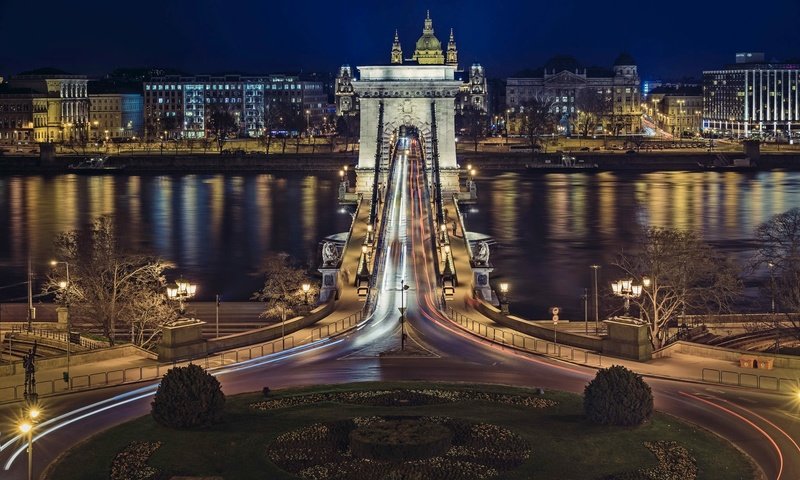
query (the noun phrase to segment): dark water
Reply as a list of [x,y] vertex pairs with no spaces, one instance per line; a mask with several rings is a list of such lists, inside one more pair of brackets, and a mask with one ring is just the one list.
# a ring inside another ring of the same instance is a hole
[[[226,299],[246,300],[264,281],[258,270],[265,256],[271,252],[287,252],[302,263],[313,263],[319,241],[325,236],[349,229],[350,216],[339,212],[336,203],[338,176],[334,173],[321,175],[181,175],[159,176],[24,176],[0,178],[0,286],[25,281],[26,257],[29,250],[38,274],[45,275],[52,252],[52,240],[59,232],[83,228],[99,215],[113,215],[122,234],[123,243],[138,250],[153,252],[174,262],[179,268],[170,274],[171,280],[181,274],[199,285],[199,299],[212,299],[216,292]],[[26,295],[23,288],[0,289],[0,302]]]
[[[328,235],[348,230],[350,218],[336,204],[337,173],[333,174],[116,176],[21,176],[0,178],[0,287],[24,281],[27,254],[30,250],[38,276],[47,272],[54,236],[63,231],[82,228],[98,215],[114,214],[127,245],[161,255],[179,266],[170,279],[180,274],[199,284],[200,298],[211,299],[216,292],[231,300],[245,300],[263,282],[258,269],[268,252],[286,251],[303,263],[315,264],[319,240]],[[753,228],[770,217],[800,204],[800,172],[724,173],[651,173],[632,175],[605,173],[531,175],[510,173],[487,174],[478,179],[479,204],[465,208],[468,230],[492,235],[500,246],[491,253],[496,276],[511,283],[512,310],[529,316],[544,317],[549,306],[558,305],[564,309],[564,318],[583,319],[582,289],[590,286],[590,264],[600,263],[600,287],[617,278],[608,264],[645,224],[697,229],[710,243],[744,261],[752,252]],[[0,288],[0,302],[25,296],[25,287]]]
[[[634,174],[619,174],[614,172],[540,175],[506,173],[478,179],[479,203],[472,209],[466,208],[468,229],[493,236],[499,244],[492,257],[495,278],[501,278],[510,284],[513,311],[537,318],[547,318],[547,308],[558,304],[564,312],[563,318],[583,320],[584,316],[582,295],[585,287],[591,289],[591,264],[600,263],[599,280],[601,295],[619,275],[609,264],[620,249],[631,245],[633,237],[646,225],[692,229],[700,233],[706,241],[744,263],[753,255],[753,229],[772,215],[800,205],[800,172],[665,172]],[[604,310],[621,307],[621,301],[606,300]],[[758,295],[758,288],[747,288],[745,294],[752,297]],[[763,302],[763,298],[750,298],[748,302]]]

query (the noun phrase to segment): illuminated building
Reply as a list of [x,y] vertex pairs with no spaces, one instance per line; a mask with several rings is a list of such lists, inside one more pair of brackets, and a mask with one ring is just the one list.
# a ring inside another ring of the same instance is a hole
[[688,135],[694,135],[700,133],[702,124],[703,102],[702,88],[698,86],[692,87],[687,86],[678,88],[660,87],[653,89],[650,93],[650,102],[655,105],[652,116],[660,128],[676,137]]
[[[525,72],[521,75],[506,80],[506,104],[513,114],[520,111],[525,102],[535,98],[545,98],[552,99],[554,112],[559,116],[561,124],[568,130],[571,118],[575,117],[579,108],[576,104],[576,98],[583,89],[591,89],[611,99],[608,110],[604,114],[607,124],[612,118],[621,125],[618,133],[638,133],[641,129],[641,104],[640,81],[635,60],[629,54],[622,54],[615,61],[612,69],[598,68],[584,68],[572,57],[560,56],[552,58],[541,69]],[[518,122],[510,121],[509,128],[512,134],[519,134]]]
[[57,142],[86,139],[88,124],[89,102],[87,94],[87,77],[82,75],[74,75],[55,69],[40,69],[22,73],[11,78],[8,86],[18,92],[26,91],[30,93],[32,140],[38,142]]
[[[424,21],[422,34],[416,42],[414,53],[410,59],[403,59],[403,51],[398,32],[395,31],[390,53],[390,65],[412,64],[421,65],[444,65],[454,67],[454,78],[463,82],[456,99],[456,113],[461,113],[464,107],[471,104],[488,113],[488,88],[484,68],[479,64],[472,64],[465,79],[465,71],[458,69],[458,52],[453,29],[451,29],[447,46],[445,51],[441,43],[434,33],[433,22],[428,11]],[[359,110],[358,98],[353,93],[353,73],[350,65],[343,65],[340,69],[335,82],[336,110],[338,115],[353,115]]]
[[0,85],[0,143],[9,144],[16,142],[26,142],[33,141],[33,98],[37,95],[29,89],[13,89],[7,83]]
[[135,136],[141,136],[143,132],[143,95],[137,91],[133,91],[130,87],[117,86],[110,82],[100,81],[89,81],[88,86],[88,93],[90,104],[89,123],[89,141],[96,141],[106,139],[129,139]]
[[743,137],[782,136],[791,137],[792,125],[800,122],[800,99],[798,95],[800,64],[776,63],[765,63],[763,53],[737,53],[735,64],[730,64],[722,69],[703,72],[704,105],[703,128],[705,132]]
[[[254,137],[262,135],[268,123],[275,125],[270,120],[270,109],[275,109],[278,103],[292,106],[312,127],[321,123],[326,113],[327,105],[327,96],[323,89],[323,82],[317,78],[295,75],[272,74],[261,76],[249,76],[233,75],[215,76],[201,75],[190,77],[173,75],[154,78],[144,83],[144,105],[145,129],[151,137],[164,130],[165,123],[177,123],[182,136],[188,138],[204,138],[208,127],[207,120],[212,110],[222,108],[231,113],[237,121],[240,135]],[[173,117],[178,120],[168,122],[167,117]]]

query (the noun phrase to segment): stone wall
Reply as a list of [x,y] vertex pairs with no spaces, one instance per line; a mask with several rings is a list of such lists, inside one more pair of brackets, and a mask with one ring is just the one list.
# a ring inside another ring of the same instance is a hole
[[[72,367],[130,356],[139,356],[143,358],[155,360],[158,356],[154,353],[132,345],[127,344],[107,348],[77,353],[72,353],[70,357],[70,364]],[[61,368],[65,369],[67,364],[67,356],[65,354],[60,356],[38,359],[36,360],[35,365],[37,370],[44,369],[57,369]],[[4,365],[0,366],[0,376],[7,375],[24,374],[24,368],[21,360],[8,365]]]
[[667,358],[676,353],[686,354],[706,358],[721,360],[730,362],[738,366],[742,356],[772,359],[774,368],[785,368],[800,369],[800,357],[789,355],[781,355],[759,352],[751,352],[706,345],[698,344],[682,341],[677,341],[668,346],[653,352],[653,358]]

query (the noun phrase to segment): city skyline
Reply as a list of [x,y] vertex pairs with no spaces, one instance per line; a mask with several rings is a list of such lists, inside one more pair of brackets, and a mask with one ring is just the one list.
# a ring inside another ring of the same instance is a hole
[[[554,55],[572,55],[584,66],[608,66],[622,51],[629,52],[637,61],[644,79],[700,77],[702,70],[733,63],[735,51],[765,51],[768,59],[785,60],[797,57],[798,45],[792,36],[791,23],[800,13],[800,5],[785,0],[774,10],[782,13],[747,25],[747,35],[733,36],[744,2],[694,5],[692,12],[663,8],[626,0],[612,8],[600,8],[587,2],[570,1],[552,5],[528,5],[523,2],[508,2],[489,10],[477,2],[409,2],[399,5],[377,7],[358,1],[345,10],[336,4],[312,1],[298,14],[294,4],[263,5],[246,1],[223,12],[210,1],[162,6],[147,0],[123,15],[109,15],[99,2],[92,1],[61,11],[45,7],[36,21],[37,35],[32,35],[28,23],[11,21],[25,13],[18,4],[5,5],[2,13],[8,36],[25,39],[25,55],[13,50],[0,55],[1,74],[6,76],[41,67],[53,67],[76,73],[100,75],[119,67],[168,67],[192,73],[298,71],[335,71],[343,62],[354,66],[387,63],[395,27],[405,50],[411,50],[426,10],[430,10],[437,36],[445,39],[452,27],[458,43],[462,68],[481,62],[491,78],[506,77],[525,69],[540,67]],[[65,25],[69,25],[68,48],[53,49],[54,44],[64,45]],[[724,43],[712,39],[729,38]]]

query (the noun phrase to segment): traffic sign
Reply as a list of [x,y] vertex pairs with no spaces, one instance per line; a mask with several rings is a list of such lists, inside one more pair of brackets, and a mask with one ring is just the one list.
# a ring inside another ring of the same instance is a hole
[[554,324],[557,324],[559,319],[559,316],[557,315],[553,315],[552,320]]
[[399,323],[403,324],[405,320],[404,316],[400,316],[399,321]]
[[407,307],[399,307],[398,310],[400,311],[401,315],[404,315],[405,312]]

